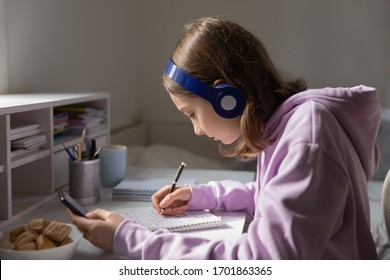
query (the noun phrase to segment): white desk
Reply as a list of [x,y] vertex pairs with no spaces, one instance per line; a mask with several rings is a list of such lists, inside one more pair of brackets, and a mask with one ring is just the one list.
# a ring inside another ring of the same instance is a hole
[[[182,234],[204,237],[211,239],[217,239],[221,238],[234,241],[241,235],[243,230],[246,216],[244,212],[219,212],[216,214],[221,216],[224,222],[223,226],[219,228],[206,229],[187,232],[183,232]],[[213,180],[218,180],[231,179],[246,183],[254,180],[254,173],[246,171],[185,169],[182,174],[182,178],[196,178],[198,183],[204,183]],[[70,221],[64,207],[57,198],[51,201],[42,207],[30,213],[12,224],[3,230],[14,227],[18,225],[28,223],[32,218],[43,217],[48,220],[55,220],[69,223]],[[144,202],[116,201],[112,201],[111,196],[112,188],[102,188],[100,193],[101,197],[100,202],[95,205],[86,208],[92,210],[96,208],[100,208],[108,210],[114,210],[120,208],[146,206],[150,206],[152,203]],[[82,239],[73,258],[76,259],[120,259],[120,257],[92,245],[89,241]],[[168,168],[151,168],[129,167],[126,174],[138,179],[155,178],[172,178],[175,174],[176,170]]]

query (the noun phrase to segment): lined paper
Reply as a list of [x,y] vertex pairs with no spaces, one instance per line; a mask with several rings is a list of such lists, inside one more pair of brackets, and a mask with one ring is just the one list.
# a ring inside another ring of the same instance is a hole
[[158,214],[154,208],[150,207],[139,207],[135,208],[130,208],[114,210],[124,218],[128,218],[133,220],[151,230],[154,231],[158,229],[166,229],[172,232],[186,231],[206,228],[219,227],[223,225],[221,217],[215,215],[209,212],[203,211],[188,211],[178,215],[174,216],[166,216]]

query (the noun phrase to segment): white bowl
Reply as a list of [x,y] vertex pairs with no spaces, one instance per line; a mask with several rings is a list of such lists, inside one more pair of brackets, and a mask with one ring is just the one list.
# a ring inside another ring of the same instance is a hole
[[[54,259],[60,260],[71,259],[74,254],[79,243],[83,235],[74,224],[66,224],[72,228],[71,233],[70,231],[69,236],[73,241],[73,242],[59,247],[47,249],[37,250],[13,250],[0,248],[0,259],[3,260],[56,260]],[[9,239],[9,232],[4,232],[2,239]],[[25,227],[28,225],[24,225]]]

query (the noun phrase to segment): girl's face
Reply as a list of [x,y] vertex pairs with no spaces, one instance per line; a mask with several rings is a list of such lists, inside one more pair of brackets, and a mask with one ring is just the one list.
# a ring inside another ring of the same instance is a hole
[[193,125],[195,134],[198,135],[205,135],[217,141],[221,141],[223,144],[227,145],[232,143],[240,137],[240,117],[228,119],[220,116],[215,112],[211,104],[206,100],[200,97],[196,96],[192,98],[181,98],[172,94],[170,94],[171,99],[180,112],[189,117]]

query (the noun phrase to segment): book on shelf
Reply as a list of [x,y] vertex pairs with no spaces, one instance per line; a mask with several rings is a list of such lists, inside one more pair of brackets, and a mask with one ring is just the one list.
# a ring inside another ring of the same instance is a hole
[[13,135],[21,133],[28,131],[35,130],[40,128],[40,124],[24,122],[11,122],[11,129],[10,134]]
[[66,112],[69,114],[74,114],[76,115],[81,114],[85,114],[97,116],[104,116],[104,111],[101,109],[89,107],[79,106],[64,106],[60,107],[56,107],[55,110],[57,112]]
[[[126,177],[117,185],[113,187],[112,194],[112,200],[138,201],[150,201],[151,196],[163,186],[172,184],[172,179],[165,178],[143,179],[134,179]],[[180,181],[176,184],[180,185],[189,184],[193,184],[197,181],[193,178],[180,178]]]
[[[68,113],[66,112],[62,112],[54,111],[53,120],[54,124],[63,123],[67,123],[69,118]],[[54,110],[56,110],[55,108]]]
[[54,139],[58,138],[62,136],[68,135],[70,130],[69,127],[69,117],[67,113],[65,112],[56,112],[55,110],[53,117],[53,135]]
[[36,135],[41,133],[42,131],[41,127],[36,129],[30,130],[10,135],[10,139],[11,141],[23,138],[30,136]]
[[19,149],[11,150],[11,154],[10,152],[11,158],[14,158],[20,156],[29,154],[38,150],[39,150],[39,147],[31,147],[33,148],[23,149]]
[[104,122],[104,118],[100,117],[78,117],[76,118],[70,118],[69,121],[69,126],[72,128],[96,127]]
[[47,140],[46,135],[40,134],[38,135],[36,135],[18,139],[16,140],[11,141],[11,148],[15,149],[20,148],[25,148],[25,149],[37,147],[41,146],[46,143],[47,143]]
[[67,121],[70,133],[75,134],[81,133],[86,127],[88,135],[94,133],[99,132],[106,128],[106,117],[104,112],[102,109],[78,106],[71,106],[69,107],[59,107],[55,108],[55,114],[60,116],[62,114],[66,114],[68,118]]
[[40,128],[40,124],[35,123],[23,122],[11,122],[10,139],[11,141],[14,140],[34,135],[38,134],[43,130]]
[[80,124],[84,124],[82,125],[88,124],[95,125],[93,124],[98,124],[104,121],[104,117],[100,116],[90,116],[85,114],[81,114],[81,115],[70,116],[69,119],[69,123]]
[[187,211],[178,215],[172,216],[167,216],[161,215],[152,207],[138,207],[134,208],[115,209],[115,211],[124,218],[128,218],[144,226],[152,231],[160,229],[165,229],[174,232],[186,231],[209,228],[218,227],[222,226],[223,222],[222,218],[207,211]]
[[69,124],[65,124],[66,123],[62,124],[57,124],[53,126],[53,131],[54,135],[58,133],[63,133],[61,132],[68,131],[69,129]]
[[103,131],[106,129],[107,129],[107,125],[104,123],[97,126],[91,127],[87,127],[89,126],[82,128],[81,126],[76,128],[75,127],[71,128],[71,132],[74,134],[81,134],[84,128],[86,128],[86,131],[87,135],[90,135],[102,132]]

